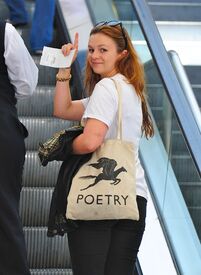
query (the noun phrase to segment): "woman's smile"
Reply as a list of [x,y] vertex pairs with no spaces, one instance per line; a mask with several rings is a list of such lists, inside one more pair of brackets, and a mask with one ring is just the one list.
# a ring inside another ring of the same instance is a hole
[[90,62],[93,64],[91,65],[102,65],[104,63],[102,62],[92,62],[94,61]]

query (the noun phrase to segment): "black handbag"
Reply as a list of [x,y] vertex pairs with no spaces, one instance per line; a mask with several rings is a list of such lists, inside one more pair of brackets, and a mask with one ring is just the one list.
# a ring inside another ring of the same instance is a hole
[[60,161],[65,161],[72,152],[72,147],[69,146],[69,141],[79,135],[83,132],[83,127],[81,126],[72,126],[70,128],[56,132],[53,136],[43,143],[39,143],[38,154],[40,161],[42,166],[45,166],[50,162],[55,160]]

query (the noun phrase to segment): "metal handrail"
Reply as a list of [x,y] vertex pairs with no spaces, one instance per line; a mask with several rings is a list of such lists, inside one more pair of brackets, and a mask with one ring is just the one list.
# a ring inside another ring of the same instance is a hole
[[178,79],[185,95],[188,100],[189,104],[190,104],[191,110],[193,114],[197,124],[199,128],[200,134],[201,132],[201,114],[199,106],[196,99],[190,83],[188,77],[182,64],[179,57],[178,53],[175,51],[172,50],[167,52],[170,58],[171,62],[173,66]]
[[178,80],[171,63],[164,45],[152,16],[149,8],[145,0],[132,0],[132,3],[136,12],[136,15],[148,45],[154,61],[157,67],[168,96],[177,117],[179,125],[181,129],[192,157],[194,161],[195,165],[200,176],[201,176],[201,156],[200,152],[201,144],[201,138],[200,131],[187,99],[183,92],[182,88]]

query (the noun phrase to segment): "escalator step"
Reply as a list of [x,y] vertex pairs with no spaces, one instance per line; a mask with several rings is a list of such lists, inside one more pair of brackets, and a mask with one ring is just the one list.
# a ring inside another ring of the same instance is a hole
[[194,164],[190,155],[173,155],[171,160],[172,166],[174,170],[176,177],[179,182],[185,182],[183,181],[189,182],[187,181],[192,182],[192,181],[199,182],[200,180],[200,178],[198,174],[197,170],[194,165]]
[[46,167],[41,166],[37,152],[34,152],[28,151],[26,155],[23,178],[23,186],[26,187],[51,187],[55,186],[56,183],[61,162],[57,161],[50,162]]
[[69,121],[60,119],[52,118],[25,117],[20,117],[20,121],[27,127],[29,134],[28,138],[26,140],[25,138],[26,149],[29,150],[38,150],[39,143],[42,142],[42,143],[51,137],[54,133],[64,129],[66,129],[76,124]]
[[32,227],[41,226],[47,226],[47,225],[49,214],[50,205],[52,196],[53,188],[23,188],[21,193],[20,204],[20,215],[22,220],[23,226],[28,226],[26,227],[34,226]]
[[38,84],[41,85],[45,85],[49,86],[50,85],[55,86],[56,82],[56,76],[58,69],[50,67],[42,66],[41,67],[40,62],[41,56],[39,55],[34,55],[36,56],[32,56],[35,62],[35,63],[39,69],[39,75]]
[[[200,201],[201,195],[201,183],[199,182],[181,182],[179,185],[182,192],[184,196],[186,202],[189,208],[190,207],[201,208],[201,199]],[[199,219],[201,222],[201,215]]]
[[184,154],[188,155],[189,152],[183,136],[180,130],[176,131],[172,131],[172,152],[174,152],[174,154],[179,154],[184,155]]
[[73,275],[72,270],[68,269],[44,269],[46,270],[42,269],[32,269],[31,271],[31,275]]
[[197,101],[200,108],[201,110],[201,84],[197,85],[192,85],[193,90]]
[[196,85],[194,84],[200,85],[201,83],[200,75],[201,65],[186,65],[185,68],[185,70],[188,76],[189,80],[192,85]]
[[59,236],[56,236],[52,238],[47,237],[47,228],[43,227],[24,227],[25,241],[26,239],[28,257],[29,265],[31,269],[67,269],[71,268],[67,237],[66,233],[63,237]]
[[31,116],[44,117],[48,117],[48,116],[52,117],[53,113],[53,103],[54,89],[56,89],[52,86],[38,86],[31,97],[19,100],[17,104],[18,114],[20,116]]
[[[1,20],[5,20],[9,18],[10,12],[9,14],[9,10],[4,0],[0,0],[0,16]],[[33,1],[25,1],[25,3],[26,9],[30,16],[31,17],[33,16],[34,6],[35,5]]]
[[163,100],[164,96],[166,96],[164,89],[164,87],[160,84],[149,84],[148,86],[147,84],[148,101],[150,105],[151,106],[158,107],[163,106]]
[[196,231],[198,235],[199,239],[201,239],[201,207],[188,207],[189,211],[193,221],[194,225],[196,229]]
[[0,1],[0,17],[2,21],[8,19],[9,17],[9,11],[6,4],[5,5],[5,1],[1,0]]
[[193,21],[200,22],[201,20],[201,8],[199,0],[178,1],[172,0],[174,1],[166,0],[155,1],[157,0],[153,1],[148,1],[151,12],[153,17],[155,21],[182,21],[186,22],[187,21],[191,22]]

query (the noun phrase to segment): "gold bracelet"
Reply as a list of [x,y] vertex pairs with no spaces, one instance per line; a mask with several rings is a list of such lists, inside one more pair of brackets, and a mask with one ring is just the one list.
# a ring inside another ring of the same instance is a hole
[[72,76],[71,75],[70,73],[68,77],[59,77],[57,73],[56,77],[56,80],[60,82],[65,82],[70,80]]

